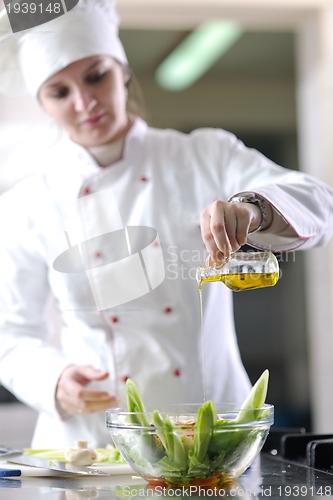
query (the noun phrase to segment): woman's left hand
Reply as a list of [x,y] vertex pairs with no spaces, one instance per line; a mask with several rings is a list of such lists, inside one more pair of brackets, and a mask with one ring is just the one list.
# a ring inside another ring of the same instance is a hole
[[261,220],[261,213],[259,207],[254,204],[241,202],[235,202],[233,203],[217,200],[201,212],[201,232],[204,243],[209,254],[207,265],[217,264],[222,262],[246,243],[247,239],[248,233],[254,231],[260,226]]
[[64,369],[59,378],[56,390],[56,400],[59,411],[61,414],[65,412],[68,415],[73,416],[85,414],[89,414],[103,411],[118,404],[118,397],[114,394],[102,389],[89,388],[90,382],[96,382],[105,380],[109,376],[108,372],[97,369],[87,365],[70,365]]

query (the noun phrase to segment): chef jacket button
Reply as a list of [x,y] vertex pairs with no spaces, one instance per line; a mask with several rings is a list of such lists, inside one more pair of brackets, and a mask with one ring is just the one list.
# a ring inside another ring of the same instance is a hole
[[174,370],[174,376],[179,377],[181,376],[181,370],[178,368]]
[[110,319],[112,323],[117,323],[119,322],[119,318],[116,316],[111,316]]
[[143,177],[142,175],[139,179],[139,181],[143,183],[148,181],[148,178],[147,177],[143,175]]
[[164,310],[165,313],[168,314],[172,312],[172,308],[170,307],[165,307]]
[[152,247],[159,247],[159,242],[156,240],[154,240],[151,244]]
[[124,375],[122,378],[122,382],[125,383],[126,383],[129,378],[127,375]]
[[88,186],[84,187],[82,189],[82,194],[86,195],[90,193],[90,190]]
[[102,256],[100,255],[102,255],[100,251],[95,251],[94,254],[95,257],[98,258]]

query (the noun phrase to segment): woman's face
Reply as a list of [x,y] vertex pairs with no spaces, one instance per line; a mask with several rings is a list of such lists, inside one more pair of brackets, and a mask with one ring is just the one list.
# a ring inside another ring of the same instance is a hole
[[126,84],[128,77],[126,70],[112,58],[107,56],[92,56],[73,63],[57,73],[44,82],[39,91],[39,100],[43,107],[68,134],[73,141],[87,148],[106,144],[122,138],[129,128],[129,122],[126,110],[127,91]]

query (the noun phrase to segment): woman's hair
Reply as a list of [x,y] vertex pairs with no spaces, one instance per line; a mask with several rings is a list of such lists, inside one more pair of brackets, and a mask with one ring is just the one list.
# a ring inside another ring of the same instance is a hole
[[123,66],[124,69],[128,76],[128,79],[126,83],[126,86],[128,90],[127,111],[132,114],[138,116],[147,121],[147,112],[145,102],[144,94],[141,86],[138,79],[131,68],[128,66]]

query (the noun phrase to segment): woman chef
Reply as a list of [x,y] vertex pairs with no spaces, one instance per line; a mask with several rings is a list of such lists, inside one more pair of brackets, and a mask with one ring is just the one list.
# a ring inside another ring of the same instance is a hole
[[[309,176],[279,167],[255,151],[246,149],[233,135],[222,130],[202,129],[186,135],[177,131],[152,129],[143,120],[126,111],[127,92],[130,76],[125,53],[118,37],[116,14],[111,0],[82,0],[72,11],[40,27],[2,37],[0,78],[3,90],[29,90],[44,109],[66,132],[46,156],[38,159],[40,170],[0,197],[1,222],[0,327],[0,380],[17,398],[39,411],[39,417],[32,443],[34,447],[60,447],[70,445],[77,439],[87,439],[95,446],[104,446],[108,440],[104,422],[104,409],[124,404],[125,382],[129,376],[136,382],[147,407],[161,409],[170,403],[201,402],[204,394],[215,401],[242,400],[249,389],[249,381],[241,362],[234,329],[231,291],[220,285],[207,287],[204,294],[205,326],[204,350],[205,372],[202,378],[199,301],[194,269],[209,255],[210,261],[220,261],[246,242],[257,248],[288,251],[325,244],[332,235],[333,190]],[[52,295],[59,318],[60,348],[48,344],[47,306]]]

